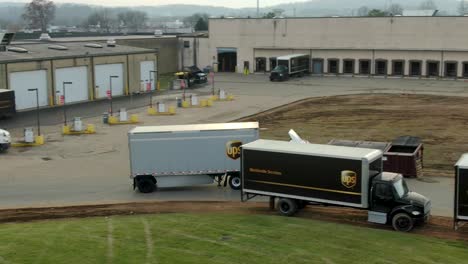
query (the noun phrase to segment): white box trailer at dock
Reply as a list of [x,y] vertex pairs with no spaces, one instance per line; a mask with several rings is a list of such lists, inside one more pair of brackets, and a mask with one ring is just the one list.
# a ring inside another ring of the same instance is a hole
[[258,122],[244,122],[239,123],[199,124],[189,125],[155,126],[137,127],[128,132],[128,137],[130,161],[131,178],[135,187],[145,193],[154,191],[156,187],[178,187],[213,183],[216,178],[221,183],[223,176],[233,189],[239,189],[241,185],[240,178],[240,145],[259,139]]

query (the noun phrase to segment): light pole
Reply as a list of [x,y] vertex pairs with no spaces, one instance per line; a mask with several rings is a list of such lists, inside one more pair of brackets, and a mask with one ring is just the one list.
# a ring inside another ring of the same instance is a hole
[[67,84],[70,85],[73,83],[71,82],[63,82],[63,104],[64,120],[64,126],[68,125],[67,124],[66,105],[66,86]]
[[113,114],[113,104],[112,100],[113,102],[112,87],[112,80],[113,78],[117,78],[120,76],[109,76],[110,84],[110,95],[109,93],[110,101],[110,116],[114,115]]
[[[153,76],[152,75],[158,71],[152,70],[150,70],[149,73],[150,90],[150,108],[152,108],[152,102],[153,90],[151,89],[152,87],[152,82],[153,78],[152,78]],[[155,82],[156,80],[156,78],[154,78]],[[156,86],[156,82],[155,83],[155,88]]]
[[41,134],[40,129],[40,124],[39,107],[39,103],[38,88],[31,88],[33,89],[28,89],[29,92],[36,92],[36,98],[37,110],[36,108],[37,116],[37,120],[38,136],[42,135]]

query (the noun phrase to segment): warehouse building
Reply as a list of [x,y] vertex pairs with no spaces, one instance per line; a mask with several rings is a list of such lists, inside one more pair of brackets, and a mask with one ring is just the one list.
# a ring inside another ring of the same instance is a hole
[[[10,89],[15,91],[16,106],[19,111],[36,107],[36,95],[27,90],[38,88],[39,102],[40,107],[59,105],[62,99],[67,103],[73,103],[106,98],[111,91],[113,97],[139,92],[145,92],[150,89],[154,91],[158,78],[158,59],[156,50],[117,45],[109,45],[94,43],[68,42],[70,43],[56,43],[13,45],[7,46],[5,51],[0,51],[0,89]],[[61,97],[64,93],[65,86],[66,97]],[[64,85],[65,82],[71,82],[71,84]]]
[[468,17],[411,17],[398,16],[394,17],[341,17],[307,18],[249,19],[209,19],[209,34],[180,36],[178,44],[184,47],[180,52],[179,63],[185,65],[195,64],[201,68],[211,66],[221,72],[242,72],[247,68],[251,72],[267,72],[276,67],[276,57],[291,54],[305,54],[310,56],[310,73],[318,75],[336,75],[428,78],[468,78],[468,35],[464,31],[468,26]]

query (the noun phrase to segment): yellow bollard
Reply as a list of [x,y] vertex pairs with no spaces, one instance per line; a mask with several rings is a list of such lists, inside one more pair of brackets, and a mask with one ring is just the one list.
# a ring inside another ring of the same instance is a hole
[[96,132],[95,127],[93,124],[88,124],[87,127],[86,131],[88,132],[86,133],[94,133]]
[[110,124],[114,124],[118,123],[118,118],[115,116],[109,116],[108,119],[108,123]]
[[209,99],[207,101],[207,106],[209,107],[213,106],[213,100]]
[[186,100],[182,102],[182,107],[185,108],[189,108],[190,106],[190,102]]
[[205,100],[200,100],[200,107],[206,107],[207,105],[207,101]]
[[158,79],[157,84],[157,91],[160,91],[160,82]]
[[134,114],[133,113],[130,117],[130,121],[133,123],[138,123],[139,119],[138,121],[138,115]]
[[38,135],[40,136],[36,136],[35,139],[35,144],[39,145],[43,145],[44,143],[44,136],[42,135]]
[[168,111],[170,114],[176,114],[176,108],[173,106],[169,106]]
[[149,107],[148,110],[148,114],[151,115],[156,115],[157,113],[156,109],[151,107]]
[[65,135],[70,134],[70,126],[66,125],[65,124],[62,128],[62,133]]
[[214,95],[210,96],[210,98],[211,101],[215,101],[219,100],[219,97],[217,95]]
[[227,98],[228,101],[230,101],[234,100],[234,96],[232,95],[228,95]]

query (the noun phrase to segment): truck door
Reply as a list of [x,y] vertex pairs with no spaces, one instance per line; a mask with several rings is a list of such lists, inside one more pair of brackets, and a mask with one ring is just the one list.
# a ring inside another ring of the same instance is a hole
[[393,207],[394,199],[391,185],[383,183],[375,183],[372,189],[372,198],[371,211],[373,211],[385,213],[389,213]]

